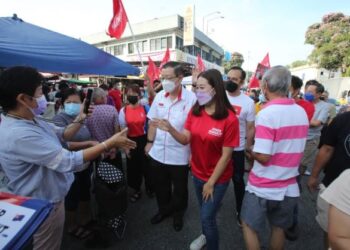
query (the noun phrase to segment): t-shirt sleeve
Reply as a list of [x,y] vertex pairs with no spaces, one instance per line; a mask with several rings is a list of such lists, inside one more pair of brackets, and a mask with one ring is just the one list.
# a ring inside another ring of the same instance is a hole
[[189,130],[187,131],[191,131],[192,121],[192,116],[193,118],[192,113],[192,108],[188,114],[187,118],[184,125],[184,129]]
[[336,117],[329,125],[326,131],[324,138],[324,144],[335,147],[337,143],[338,139],[339,125],[341,122],[341,115],[340,117]]
[[239,123],[237,118],[236,115],[230,113],[230,119],[227,120],[225,125],[224,136],[224,140],[223,147],[234,147],[232,148],[239,146],[239,137],[240,133],[239,128]]
[[159,95],[161,94],[157,94],[154,99],[150,108],[149,112],[147,113],[147,117],[151,120],[155,118],[157,118],[157,107],[159,100]]
[[251,102],[249,105],[248,111],[247,118],[246,117],[247,122],[251,122],[255,121],[255,116],[256,112],[255,110],[255,106],[254,102]]
[[271,126],[271,122],[263,111],[261,111],[258,116],[256,122],[255,142],[253,151],[257,153],[272,155],[273,144],[273,140],[275,136],[275,131]]
[[321,108],[321,110],[318,116],[313,119],[323,122],[321,123],[326,123],[328,118],[329,112],[329,106],[327,105],[323,105]]
[[127,126],[125,119],[125,109],[124,107],[120,110],[119,115],[119,123],[121,127],[122,128],[128,127]]

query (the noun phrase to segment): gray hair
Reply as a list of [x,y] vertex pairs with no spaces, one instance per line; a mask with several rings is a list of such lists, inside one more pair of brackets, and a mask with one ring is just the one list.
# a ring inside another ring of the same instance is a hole
[[271,68],[264,74],[264,75],[262,79],[262,83],[267,85],[269,92],[279,94],[282,96],[287,96],[288,94],[289,88],[291,84],[291,73],[286,67],[282,66],[275,66]]
[[92,96],[92,101],[94,102],[96,99],[101,98],[106,98],[107,94],[106,94],[105,90],[104,90],[101,88],[94,88]]

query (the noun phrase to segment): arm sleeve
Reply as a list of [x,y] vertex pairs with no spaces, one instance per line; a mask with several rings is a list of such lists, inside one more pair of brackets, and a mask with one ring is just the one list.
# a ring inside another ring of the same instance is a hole
[[125,119],[125,108],[123,107],[120,112],[119,115],[119,123],[122,129],[123,128],[127,127],[127,125]]
[[237,118],[234,114],[230,114],[231,117],[232,115],[232,118],[226,121],[224,132],[224,138],[223,147],[231,147],[233,148],[239,146],[240,133],[239,130],[239,123]]
[[17,135],[17,139],[13,141],[14,145],[12,147],[16,149],[16,154],[18,159],[25,162],[29,162],[37,165],[44,166],[55,171],[60,172],[72,172],[81,170],[84,168],[83,163],[83,151],[71,152],[63,148],[59,142],[60,141],[55,140],[50,136],[45,137],[41,134],[34,131],[22,131]]
[[260,111],[256,121],[255,142],[253,151],[257,153],[272,155],[273,145],[273,140],[275,137],[275,130],[271,127],[270,127],[273,123],[268,119],[263,111]]
[[255,110],[255,105],[253,101],[249,106],[249,108],[247,116],[247,122],[251,122],[255,121],[255,115],[256,111]]
[[315,120],[321,121],[323,124],[327,122],[328,117],[329,113],[329,106],[327,105],[328,106],[324,106],[321,110],[321,111],[318,116],[318,117],[315,118]]
[[157,107],[159,100],[159,95],[161,94],[157,94],[154,99],[149,111],[148,110],[147,117],[151,120],[155,118],[157,118]]

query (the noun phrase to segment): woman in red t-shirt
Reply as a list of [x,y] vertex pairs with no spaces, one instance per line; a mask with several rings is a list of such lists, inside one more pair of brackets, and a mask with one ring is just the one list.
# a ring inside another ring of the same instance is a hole
[[121,128],[128,127],[128,138],[136,142],[137,146],[134,150],[126,151],[127,159],[127,172],[128,184],[134,191],[130,198],[130,202],[135,202],[141,198],[141,187],[144,176],[145,179],[146,191],[149,196],[153,196],[153,192],[149,181],[148,172],[148,161],[144,152],[144,148],[146,144],[147,139],[145,130],[145,126],[147,121],[146,111],[145,107],[139,104],[141,94],[139,86],[136,83],[127,87],[127,98],[128,104],[122,108],[119,114],[119,121]]
[[231,179],[233,172],[231,165],[231,160],[233,148],[239,145],[239,125],[238,120],[230,103],[226,95],[222,78],[221,73],[215,69],[211,69],[200,74],[197,81],[196,91],[197,101],[192,110],[189,114],[186,122],[184,131],[180,132],[173,128],[167,120],[156,120],[152,123],[160,129],[167,131],[180,143],[185,145],[190,143],[192,156],[191,159],[191,168],[195,190],[199,202],[203,235],[202,235],[192,242],[191,247],[200,249],[205,243],[208,250],[219,249],[218,232],[216,222],[216,214]]

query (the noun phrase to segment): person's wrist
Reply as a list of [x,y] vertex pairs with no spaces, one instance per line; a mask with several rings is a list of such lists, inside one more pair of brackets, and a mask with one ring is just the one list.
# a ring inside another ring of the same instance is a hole
[[154,140],[151,140],[147,138],[147,144],[153,144],[154,142]]

